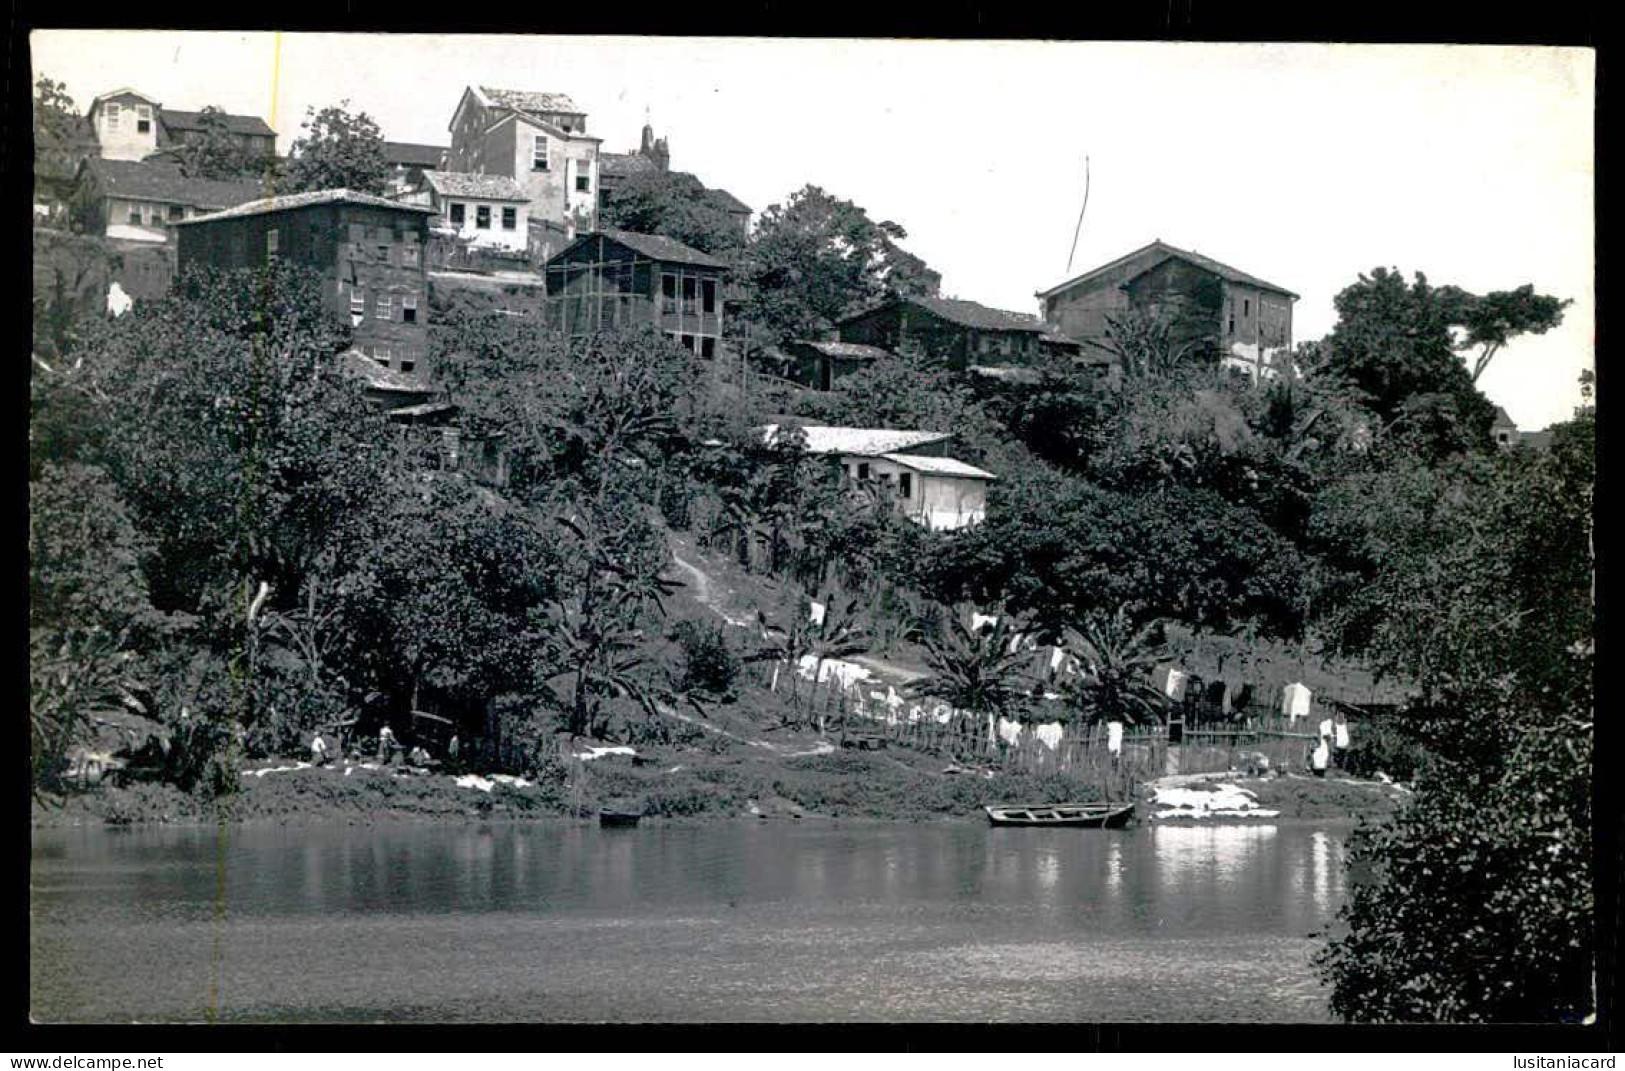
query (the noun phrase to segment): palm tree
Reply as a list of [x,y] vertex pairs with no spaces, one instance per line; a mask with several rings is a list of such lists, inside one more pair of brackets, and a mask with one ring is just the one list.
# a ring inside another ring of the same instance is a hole
[[[816,685],[826,661],[866,653],[872,646],[870,630],[860,617],[858,599],[850,599],[838,608],[832,594],[825,597],[825,613],[818,623],[810,621],[810,605],[804,598],[798,606],[798,611],[788,628],[772,623],[762,611],[757,612],[764,646],[744,657],[745,662],[773,661],[794,673],[803,659],[809,655],[815,657],[812,679]],[[792,707],[799,708],[799,689],[792,683]],[[771,687],[775,691],[779,674],[776,668]]]
[[1164,623],[1160,619],[1135,627],[1126,606],[1120,606],[1114,614],[1092,613],[1065,630],[1065,644],[1084,666],[1063,688],[1081,723],[1088,724],[1100,721],[1119,721],[1130,724],[1159,724],[1167,705],[1167,697],[1151,683],[1151,670],[1167,656],[1167,641]]
[[1027,629],[1027,621],[1006,616],[975,629],[966,625],[959,615],[948,615],[937,634],[923,637],[930,675],[907,686],[912,695],[941,699],[957,712],[966,712],[973,717],[961,719],[960,734],[969,737],[985,715],[1001,716],[1020,709],[1027,699],[1032,684],[1027,668],[1030,656],[1016,642]]

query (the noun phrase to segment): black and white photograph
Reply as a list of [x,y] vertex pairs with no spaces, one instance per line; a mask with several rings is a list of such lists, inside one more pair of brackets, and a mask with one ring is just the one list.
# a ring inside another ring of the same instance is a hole
[[32,340],[28,367],[29,771],[27,1010],[33,1024],[1245,1024],[1596,1024],[1599,963],[1594,824],[1597,52],[1574,46],[37,28],[27,39],[32,108]]

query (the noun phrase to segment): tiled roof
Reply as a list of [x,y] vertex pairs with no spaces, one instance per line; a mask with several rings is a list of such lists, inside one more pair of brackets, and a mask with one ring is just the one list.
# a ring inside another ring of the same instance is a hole
[[576,114],[586,114],[566,94],[558,93],[514,90],[480,86],[480,92],[492,103],[500,107],[535,114],[553,113]]
[[616,153],[600,152],[598,157],[601,174],[613,176],[658,172],[660,168],[655,161],[639,153]]
[[529,200],[528,195],[515,179],[507,176],[438,171],[429,171],[424,174],[425,181],[442,196],[465,197],[477,199],[524,202]]
[[1268,290],[1294,298],[1299,296],[1286,289],[1207,257],[1169,245],[1158,239],[1148,245],[1039,293],[1038,297],[1047,297],[1088,281],[1108,271],[1125,265],[1137,259],[1146,258],[1146,265],[1134,274],[1133,278],[1171,258],[1179,258],[1220,276],[1227,280]]
[[795,344],[810,347],[827,356],[853,359],[870,360],[890,356],[890,352],[880,347],[864,344],[839,341],[807,340],[796,340]]
[[1492,426],[1497,427],[1507,427],[1516,428],[1516,423],[1504,409],[1498,405],[1495,410],[1494,419]]
[[[276,132],[259,116],[227,114],[222,115],[227,132],[235,135],[252,136],[275,136]],[[172,129],[190,131],[203,129],[201,112],[184,111],[164,108],[159,111],[160,120],[165,126]]]
[[341,372],[361,380],[370,389],[397,393],[432,394],[434,390],[427,381],[417,376],[387,368],[358,350],[350,349],[338,355],[338,366]]
[[1537,431],[1519,432],[1519,442],[1524,445],[1536,450],[1544,450],[1549,449],[1554,437],[1554,432],[1550,428]]
[[[858,428],[807,425],[802,428],[806,435],[805,450],[810,453],[824,454],[835,453],[877,457],[896,452],[950,439],[952,434],[932,431]],[[780,424],[769,424],[758,429],[765,445],[772,445],[778,437]]]
[[202,222],[256,215],[328,203],[343,203],[385,208],[428,215],[434,215],[433,210],[425,206],[412,205],[342,188],[337,188],[259,199],[224,211],[174,222],[174,225],[189,225]]
[[977,329],[1019,331],[1048,335],[1055,333],[1055,329],[1035,316],[991,308],[970,300],[911,296],[895,299],[845,318],[840,322],[845,323],[868,315],[899,301],[917,306],[945,320],[963,326]]
[[898,454],[893,453],[882,455],[885,459],[926,474],[995,480],[999,478],[994,474],[952,458]]
[[411,167],[438,168],[441,160],[447,149],[442,146],[384,141],[384,154],[387,162]]
[[264,196],[264,188],[257,182],[216,180],[187,177],[174,163],[108,160],[92,158],[85,163],[96,178],[104,195],[184,205],[200,209],[227,209]]
[[688,246],[671,238],[628,231],[605,229],[600,232],[606,237],[652,259],[675,263],[684,263],[708,267],[727,268],[726,262]]

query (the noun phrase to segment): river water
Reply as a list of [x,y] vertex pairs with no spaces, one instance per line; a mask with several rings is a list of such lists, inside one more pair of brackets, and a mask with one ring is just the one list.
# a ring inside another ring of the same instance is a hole
[[731,823],[615,830],[578,825],[264,827],[35,830],[31,882],[31,1009],[37,1021],[513,1022],[518,1021],[895,1021],[1324,1022],[1326,997],[1310,966],[1311,933],[1327,924],[1344,896],[1344,831],[1336,828],[1248,826],[1098,830],[991,829],[983,825]]

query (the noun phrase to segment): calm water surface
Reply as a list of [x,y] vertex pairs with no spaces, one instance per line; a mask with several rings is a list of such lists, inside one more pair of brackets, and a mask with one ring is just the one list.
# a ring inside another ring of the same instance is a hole
[[1326,1019],[1325,995],[1310,967],[1311,933],[1326,924],[1343,898],[1343,830],[1294,827],[1142,828],[1124,831],[990,829],[980,824],[851,826],[733,823],[614,831],[573,825],[434,827],[36,830],[32,842],[31,1005],[38,1021],[863,1021],[1318,1021]]

